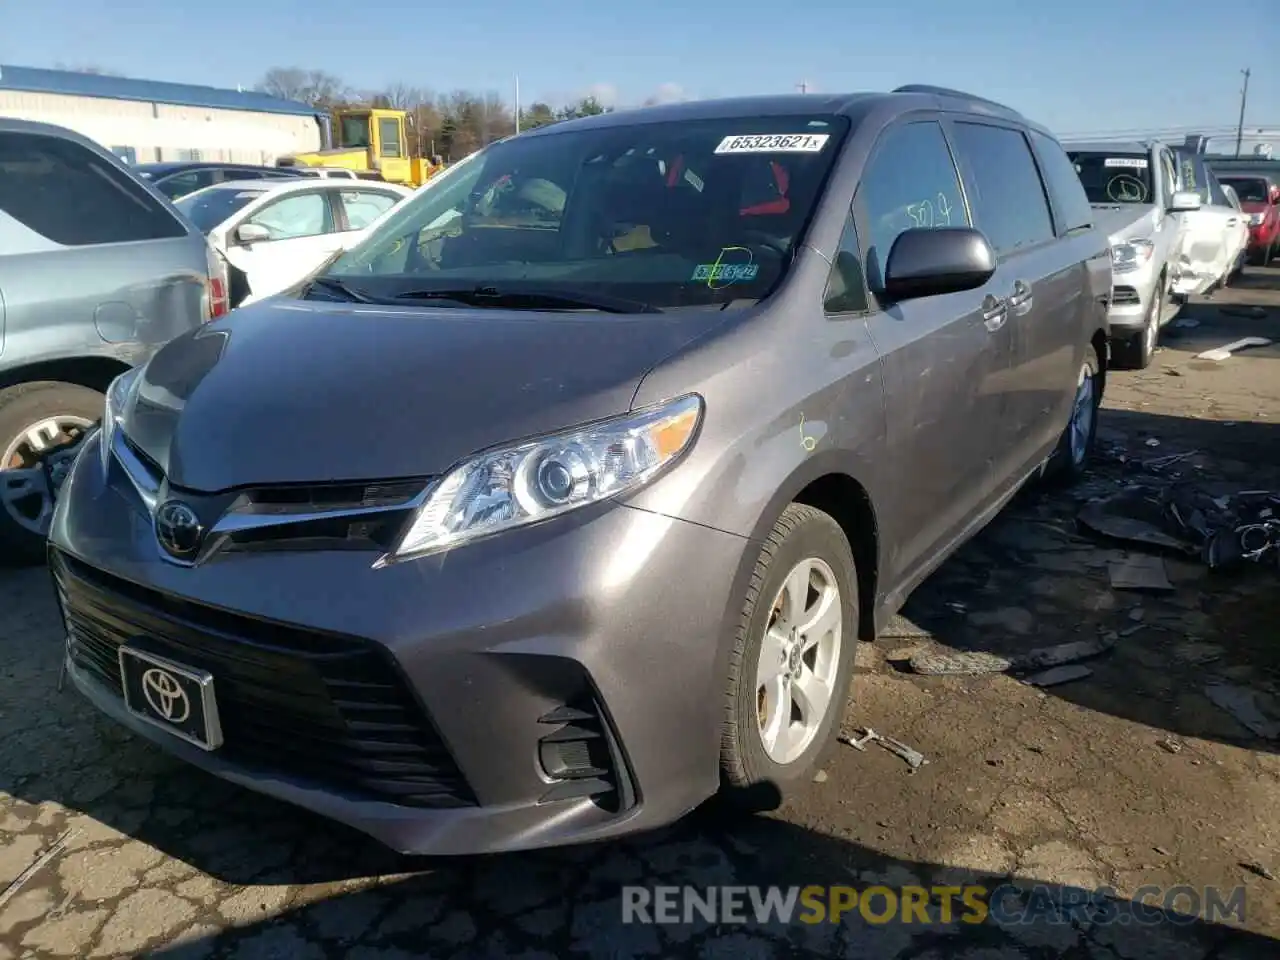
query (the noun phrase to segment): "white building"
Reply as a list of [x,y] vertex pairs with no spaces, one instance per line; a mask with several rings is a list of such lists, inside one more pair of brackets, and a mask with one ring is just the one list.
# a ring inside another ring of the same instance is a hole
[[324,119],[309,105],[258,93],[65,71],[0,65],[0,115],[61,125],[89,137],[130,162],[186,160],[213,160],[272,165],[279,156],[320,149]]

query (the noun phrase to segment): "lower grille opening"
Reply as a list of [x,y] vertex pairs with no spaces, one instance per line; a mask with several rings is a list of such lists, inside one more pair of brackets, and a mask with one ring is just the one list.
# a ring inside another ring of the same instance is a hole
[[126,642],[212,675],[225,742],[218,753],[250,769],[302,779],[348,797],[422,808],[474,806],[476,801],[447,748],[385,652],[365,640],[286,627],[180,600],[97,571],[70,557],[52,551],[50,560],[69,638],[69,652],[75,667],[118,695],[123,695],[118,650]]
[[1112,292],[1112,304],[1118,306],[1127,306],[1138,305],[1140,302],[1140,296],[1135,288],[1127,286],[1116,286]]
[[558,707],[539,718],[538,722],[551,728],[538,742],[539,760],[544,772],[554,782],[542,798],[542,802],[587,797],[607,812],[618,813],[634,804],[634,797],[616,739],[597,698],[588,695],[573,703]]

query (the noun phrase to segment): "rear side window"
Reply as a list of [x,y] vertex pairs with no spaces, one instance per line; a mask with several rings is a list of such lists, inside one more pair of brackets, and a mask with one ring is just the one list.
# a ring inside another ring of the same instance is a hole
[[69,140],[40,134],[0,133],[0,209],[33,231],[60,245],[81,246],[185,237],[185,226],[138,183],[95,152]]
[[1051,199],[1060,231],[1065,234],[1073,231],[1090,227],[1093,221],[1092,209],[1073,164],[1057,141],[1036,131],[1031,131],[1031,137],[1040,160],[1045,183]]
[[347,229],[352,230],[360,230],[366,227],[397,202],[397,196],[383,192],[355,190],[357,191],[344,191],[340,195],[347,219]]
[[957,173],[946,140],[938,122],[912,122],[889,130],[881,140],[861,179],[857,197],[869,229],[867,259],[869,277],[878,285],[883,276],[883,269],[895,240],[908,229],[969,225]]
[[957,122],[955,126],[957,147],[965,159],[973,181],[970,200],[977,227],[985,233],[997,253],[1002,255],[1052,239],[1054,231],[1043,185],[1025,136],[1018,130],[984,124]]

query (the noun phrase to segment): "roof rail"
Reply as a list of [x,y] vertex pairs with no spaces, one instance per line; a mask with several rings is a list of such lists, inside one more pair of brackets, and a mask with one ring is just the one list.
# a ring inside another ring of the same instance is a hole
[[907,93],[924,94],[964,99],[984,103],[1015,114],[1018,112],[1003,104],[993,100],[955,89],[933,85],[923,84],[907,84],[894,89],[892,93]]

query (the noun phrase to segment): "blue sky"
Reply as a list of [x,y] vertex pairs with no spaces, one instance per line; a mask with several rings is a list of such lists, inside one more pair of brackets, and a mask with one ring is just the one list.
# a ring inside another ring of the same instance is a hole
[[1243,67],[1253,68],[1246,125],[1280,128],[1280,11],[1277,0],[1235,0],[1217,13],[1203,2],[1117,3],[1104,0],[861,0],[711,0],[698,5],[668,0],[464,0],[452,3],[353,3],[349,0],[226,0],[204,5],[176,0],[133,0],[123,5],[91,0],[58,0],[56,18],[45,3],[9,3],[0,15],[0,62],[45,67],[95,65],[133,76],[224,86],[251,85],[272,65],[325,69],[361,90],[399,82],[441,91],[459,88],[494,91],[510,101],[514,73],[520,75],[522,102],[540,98],[562,101],[592,90],[626,105],[656,93],[704,97],[795,90],[801,81],[822,92],[886,89],[910,81],[956,86],[1009,103],[1062,134],[1118,130],[1235,126]]

